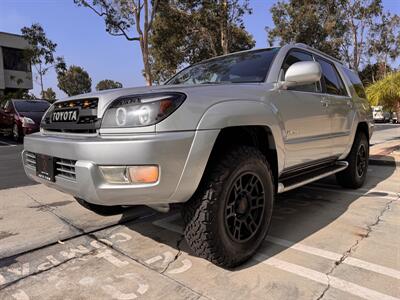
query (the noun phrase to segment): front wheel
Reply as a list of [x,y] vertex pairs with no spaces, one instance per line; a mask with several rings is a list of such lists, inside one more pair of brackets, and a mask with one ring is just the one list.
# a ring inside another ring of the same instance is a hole
[[185,205],[183,209],[183,215],[185,223],[185,237],[188,244],[195,254],[223,267],[235,267],[250,258],[256,251],[266,237],[270,224],[272,214],[274,194],[273,181],[269,165],[265,158],[260,151],[253,147],[241,146],[229,152],[211,168],[207,172],[194,196]]
[[349,164],[347,168],[343,171],[336,174],[336,178],[338,183],[343,187],[356,189],[362,186],[365,182],[368,168],[369,152],[369,144],[366,136],[363,132],[358,132],[356,136],[351,150],[346,160]]

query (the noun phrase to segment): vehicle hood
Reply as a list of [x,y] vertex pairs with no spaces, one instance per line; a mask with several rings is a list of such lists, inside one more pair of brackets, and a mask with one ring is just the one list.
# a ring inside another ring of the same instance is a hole
[[22,117],[27,117],[32,119],[35,123],[36,124],[40,124],[42,118],[45,112],[19,112],[19,115]]
[[268,92],[273,86],[267,83],[236,83],[232,84],[212,84],[190,85],[165,85],[115,89],[80,95],[60,100],[61,101],[90,98],[99,98],[98,113],[98,117],[102,117],[109,104],[116,99],[122,96],[146,94],[165,92],[177,92],[184,93],[187,97],[183,104],[170,116],[160,123],[162,123],[168,120],[175,119],[176,126],[170,130],[175,130],[178,128],[181,130],[190,130],[195,129],[197,124],[208,108],[219,102],[234,101],[266,101]]

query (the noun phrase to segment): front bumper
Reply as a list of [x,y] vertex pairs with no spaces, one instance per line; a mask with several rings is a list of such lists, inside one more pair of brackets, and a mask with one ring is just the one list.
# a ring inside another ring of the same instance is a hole
[[[146,204],[151,205],[185,201],[194,191],[200,179],[198,173],[204,169],[211,148],[203,142],[217,137],[218,132],[214,131],[208,132],[183,131],[183,132],[158,133],[125,137],[104,138],[100,137],[64,137],[48,136],[37,133],[26,137],[24,143],[23,161],[26,174],[36,181],[85,200],[91,203],[102,205],[127,205]],[[98,166],[105,165],[125,166],[146,164],[159,165],[160,171],[159,181],[155,184],[147,185],[110,184],[105,181]],[[74,162],[74,176],[68,177],[56,173],[55,182],[50,182],[36,176],[36,171],[31,158],[31,163],[27,163],[27,154],[44,154],[60,159]],[[191,148],[196,135],[200,144],[204,145],[205,153],[199,154],[198,149],[192,154]],[[200,164],[197,171],[185,171],[190,156],[192,163]],[[187,186],[181,188],[184,192],[179,194],[178,187],[180,183]],[[187,184],[188,178],[193,180],[193,187]]]

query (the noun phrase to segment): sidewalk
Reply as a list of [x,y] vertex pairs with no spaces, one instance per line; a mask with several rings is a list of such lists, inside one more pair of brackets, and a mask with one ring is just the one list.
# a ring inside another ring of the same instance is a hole
[[393,140],[371,146],[370,150],[370,154],[369,163],[375,165],[385,165],[400,166],[400,139],[395,139],[397,140]]

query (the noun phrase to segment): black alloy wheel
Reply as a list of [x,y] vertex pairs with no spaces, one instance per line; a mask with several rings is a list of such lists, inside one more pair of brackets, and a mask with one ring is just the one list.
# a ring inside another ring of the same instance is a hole
[[241,242],[245,242],[252,238],[260,228],[264,214],[266,199],[263,185],[256,173],[248,172],[238,176],[235,182],[229,192],[225,208],[225,224],[228,234],[234,241]]

